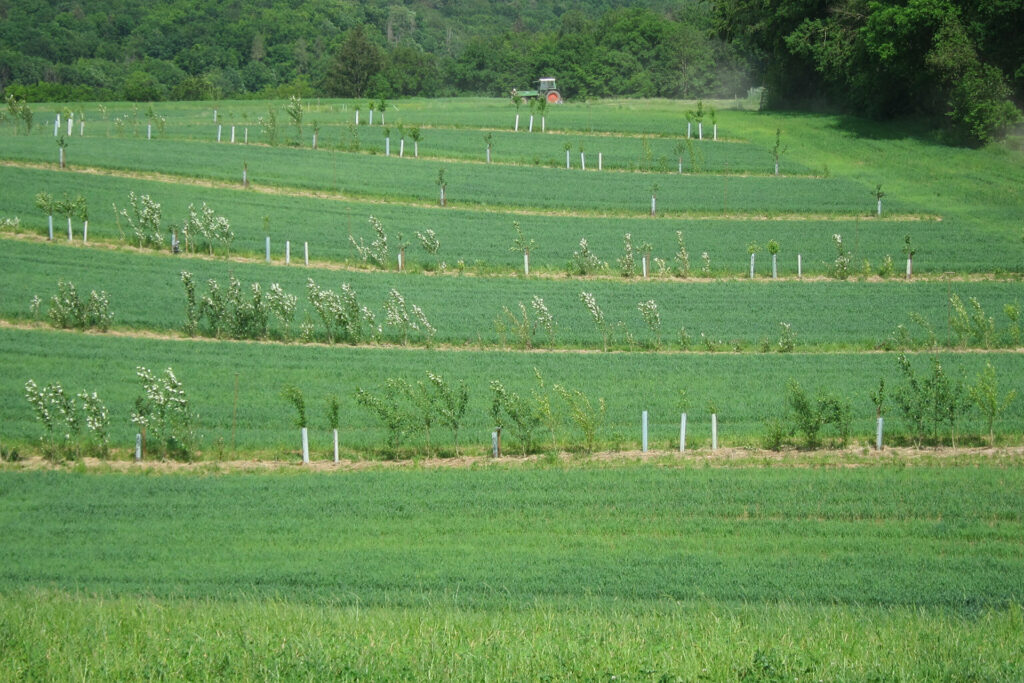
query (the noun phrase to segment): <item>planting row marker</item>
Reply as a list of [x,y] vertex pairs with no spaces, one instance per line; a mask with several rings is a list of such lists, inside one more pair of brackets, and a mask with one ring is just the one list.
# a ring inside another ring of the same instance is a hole
[[646,453],[648,449],[648,411],[644,410],[642,413],[642,452]]
[[266,238],[266,262],[269,263],[271,262],[270,249],[270,238],[268,235]]
[[686,436],[686,432],[687,414],[685,413],[681,413],[680,431],[680,453],[683,453],[685,450]]

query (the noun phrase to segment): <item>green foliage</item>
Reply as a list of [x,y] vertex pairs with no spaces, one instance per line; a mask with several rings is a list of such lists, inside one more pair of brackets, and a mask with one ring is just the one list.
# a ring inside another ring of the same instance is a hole
[[956,447],[956,425],[968,407],[968,394],[963,381],[954,379],[947,375],[939,358],[931,357],[931,373],[926,376],[918,375],[905,355],[901,353],[896,359],[905,383],[897,387],[893,397],[908,424],[913,439],[918,447],[928,438],[935,444],[941,444],[940,431],[948,426],[952,447]]
[[357,242],[353,236],[349,235],[349,241],[361,260],[372,264],[380,268],[387,268],[389,264],[388,257],[389,251],[387,235],[384,230],[382,220],[370,215],[369,222],[374,232],[374,240],[367,246],[362,238]]
[[301,429],[307,427],[308,423],[305,400],[303,393],[299,388],[293,385],[287,385],[281,391],[281,397],[294,407],[296,413],[293,422],[294,426]]
[[519,445],[524,456],[534,451],[536,447],[535,432],[541,423],[542,417],[536,402],[522,396],[516,392],[508,390],[500,380],[491,380],[489,385],[492,393],[490,415],[495,425],[502,429],[507,429]]
[[159,248],[163,242],[163,235],[160,228],[161,216],[161,205],[152,200],[149,195],[136,196],[135,192],[129,192],[129,202],[130,214],[128,209],[118,209],[115,203],[114,208],[115,213],[126,220],[131,231],[140,248],[145,247]]
[[1000,394],[996,370],[990,362],[986,362],[985,368],[978,376],[975,384],[969,388],[971,399],[977,406],[986,420],[990,446],[994,444],[994,421],[1003,414],[1016,397],[1016,390],[1011,390],[1004,395]]
[[790,419],[793,424],[793,431],[797,431],[804,435],[804,447],[812,449],[821,446],[820,431],[827,425],[833,425],[840,445],[845,446],[849,438],[850,422],[850,407],[848,403],[831,395],[821,395],[812,399],[798,382],[791,379],[788,383],[786,400],[790,410]]

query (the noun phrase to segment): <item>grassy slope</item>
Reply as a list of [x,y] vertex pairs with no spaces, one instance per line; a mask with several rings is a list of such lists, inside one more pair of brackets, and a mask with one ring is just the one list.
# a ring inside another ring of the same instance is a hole
[[[1009,340],[1003,306],[1020,300],[1020,284],[1007,282],[821,282],[721,281],[530,280],[367,272],[347,272],[199,259],[98,250],[88,251],[67,246],[5,241],[0,256],[3,290],[0,300],[0,317],[29,318],[29,302],[35,294],[48,301],[61,279],[73,282],[84,297],[93,289],[108,292],[117,327],[180,332],[185,322],[185,298],[179,275],[183,269],[194,273],[199,298],[207,291],[206,281],[213,277],[225,288],[231,272],[245,284],[260,282],[265,291],[275,282],[301,300],[290,334],[293,338],[307,313],[321,325],[307,301],[305,286],[309,277],[322,286],[337,289],[343,281],[350,284],[364,304],[384,320],[383,305],[390,288],[397,288],[409,301],[422,307],[437,332],[436,341],[461,345],[478,343],[498,344],[501,340],[494,323],[506,306],[517,313],[519,301],[529,308],[532,297],[541,296],[557,322],[556,345],[602,349],[602,335],[578,297],[582,290],[593,293],[612,327],[621,320],[643,346],[654,342],[636,307],[639,302],[654,299],[659,305],[662,338],[668,346],[679,348],[679,328],[686,327],[694,348],[700,348],[701,331],[717,342],[753,349],[764,339],[774,346],[780,334],[780,321],[792,324],[799,347],[872,349],[883,344],[901,323],[912,336],[924,341],[928,335],[909,315],[920,314],[945,343],[956,343],[948,322],[948,293],[957,293],[965,303],[974,296],[996,321],[999,341]],[[548,346],[546,332],[537,329],[533,342],[538,346]],[[627,347],[622,332],[613,333],[617,345]],[[385,336],[401,342],[392,329]],[[842,305],[809,303],[842,301]],[[510,333],[509,344],[519,344]]]
[[[554,382],[585,391],[594,400],[603,396],[608,404],[607,420],[598,437],[613,449],[638,445],[640,413],[650,410],[652,448],[678,448],[680,389],[688,393],[688,444],[707,446],[710,436],[708,401],[716,403],[722,444],[755,443],[764,432],[764,418],[783,412],[786,381],[794,378],[812,393],[819,390],[837,393],[852,403],[854,435],[873,435],[875,413],[868,396],[884,376],[890,389],[901,383],[894,354],[707,354],[667,355],[616,353],[544,353],[367,349],[344,347],[260,345],[234,342],[166,341],[0,329],[0,405],[5,406],[5,437],[17,441],[30,441],[43,433],[23,396],[24,383],[31,377],[41,386],[56,380],[72,391],[97,390],[110,409],[115,446],[131,445],[134,432],[127,420],[139,388],[134,371],[139,364],[158,371],[172,365],[199,415],[199,431],[208,457],[231,448],[235,373],[240,380],[236,439],[240,450],[294,452],[298,442],[289,405],[279,395],[283,386],[294,383],[305,392],[311,420],[311,447],[316,458],[325,457],[331,445],[324,421],[324,401],[334,393],[342,400],[341,446],[363,451],[383,447],[384,434],[376,419],[354,402],[356,387],[379,388],[389,376],[423,381],[427,370],[467,382],[471,401],[460,440],[471,453],[486,453],[494,423],[490,416],[490,380],[499,379],[510,389],[528,396],[538,388],[532,369],[540,370],[549,389]],[[941,354],[947,373],[972,381],[987,361],[992,363],[1001,378],[1003,393],[1019,373],[1020,359],[1016,354]],[[1015,401],[996,427],[1002,434],[1019,434],[1024,428],[1024,402]],[[555,399],[559,441],[579,442],[560,400]],[[983,429],[975,415],[959,428],[977,434]],[[451,443],[448,431],[434,428],[434,443]],[[902,428],[898,414],[891,414],[888,433]],[[913,361],[920,372],[927,370],[926,356]],[[546,429],[536,432],[542,444],[551,442]],[[505,446],[514,453],[514,436]]]
[[[390,236],[401,232],[412,244],[406,255],[409,264],[436,264],[442,260],[454,269],[456,262],[503,272],[521,267],[521,256],[512,251],[512,219],[519,220],[528,237],[537,241],[531,255],[532,268],[562,271],[584,236],[595,254],[612,265],[622,253],[623,233],[632,233],[635,243],[650,242],[653,256],[671,262],[677,250],[676,230],[684,234],[694,274],[700,270],[702,252],[708,252],[714,273],[744,274],[749,264],[746,245],[776,239],[780,244],[779,271],[783,276],[796,274],[796,253],[802,253],[804,273],[823,273],[836,255],[831,238],[835,232],[843,235],[858,272],[865,258],[877,269],[889,254],[899,272],[904,235],[910,235],[916,247],[915,272],[966,272],[1021,271],[1024,267],[1024,245],[1016,233],[952,215],[938,221],[857,220],[853,221],[777,220],[772,221],[623,218],[521,215],[465,210],[448,210],[275,195],[244,191],[52,171],[0,167],[0,181],[7,190],[2,210],[5,215],[19,217],[25,228],[45,235],[47,219],[32,203],[37,192],[45,191],[54,196],[83,194],[90,205],[90,237],[120,240],[127,227],[122,221],[120,231],[110,204],[126,207],[129,193],[148,194],[162,206],[164,224],[181,224],[191,203],[205,202],[230,219],[235,236],[233,250],[256,256],[264,254],[264,237],[271,236],[274,259],[283,260],[284,240],[290,240],[297,248],[309,241],[313,259],[350,260],[357,258],[347,239],[350,234],[369,241],[372,231],[366,221],[371,214],[380,218]],[[415,238],[415,232],[433,228],[442,243],[437,257],[425,255]],[[759,273],[768,273],[769,257],[763,250],[758,259]],[[55,233],[66,235],[66,224],[60,216],[55,217]],[[81,239],[81,224],[74,222],[76,239]],[[264,228],[263,216],[270,218],[269,230]]]

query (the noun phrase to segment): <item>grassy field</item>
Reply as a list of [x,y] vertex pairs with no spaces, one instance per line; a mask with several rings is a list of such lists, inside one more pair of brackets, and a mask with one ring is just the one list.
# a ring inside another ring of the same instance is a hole
[[1021,471],[1019,467],[872,467],[861,469],[719,469],[625,465],[605,469],[553,468],[364,472],[330,476],[303,474],[204,476],[0,472],[0,526],[5,534],[0,575],[0,661],[12,677],[47,677],[59,671],[93,677],[355,677],[625,679],[789,680],[795,678],[1012,679],[1021,674]]

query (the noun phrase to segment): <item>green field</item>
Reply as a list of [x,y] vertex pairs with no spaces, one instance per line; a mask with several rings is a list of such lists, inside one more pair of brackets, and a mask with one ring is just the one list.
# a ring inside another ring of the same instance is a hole
[[626,465],[607,469],[546,467],[470,470],[371,471],[330,476],[309,474],[178,476],[5,472],[0,475],[0,527],[4,532],[0,578],[0,654],[8,677],[46,678],[61,672],[93,677],[165,677],[502,678],[749,679],[815,678],[1012,679],[1021,675],[1021,469],[1017,466],[734,469]]
[[[502,98],[391,102],[392,157],[384,156],[382,127],[355,126],[352,100],[308,100],[301,137],[278,102],[157,103],[152,113],[167,120],[146,140],[147,105],[85,104],[85,135],[67,139],[71,171],[58,171],[50,105],[37,106],[31,135],[0,129],[0,334],[0,596],[0,680],[187,679],[799,681],[808,680],[1016,680],[1024,677],[1024,569],[1022,547],[1024,392],[1020,331],[1024,162],[1009,148],[956,149],[938,145],[919,123],[873,123],[849,117],[743,111],[751,102],[716,102],[719,141],[700,140],[676,172],[689,101],[576,101],[547,110],[546,133],[512,132],[515,109]],[[289,329],[273,320],[263,340],[212,339],[206,322],[188,339],[180,270],[193,272],[200,298],[210,278],[280,286],[299,300]],[[198,256],[134,247],[111,205],[125,206],[131,191],[162,203],[164,236],[202,201],[231,220],[231,255]],[[142,465],[133,464],[140,368],[174,369],[193,413],[192,465],[161,461],[159,430],[152,428]],[[87,428],[63,444],[66,421],[49,435],[25,396],[27,381],[96,393],[109,411],[109,452],[96,449]],[[346,282],[383,327],[357,345],[329,344],[305,294],[306,278],[337,291]],[[45,309],[60,280],[109,293],[113,322],[108,332],[50,329]],[[466,387],[468,399],[458,435],[414,401],[429,372]],[[55,242],[45,242],[47,217],[33,202],[38,192],[87,198],[90,244],[81,244],[81,218],[68,245],[64,216],[55,216]],[[494,321],[541,296],[556,322],[554,340],[538,327],[527,344]],[[385,324],[384,302],[392,288],[421,308],[437,332],[432,339]],[[411,384],[395,431],[356,399],[359,388],[381,396],[389,379]],[[503,460],[491,460],[495,380],[520,397],[531,432],[503,413]],[[370,215],[382,220],[391,248],[383,269],[362,263],[348,237],[371,241]],[[648,280],[619,275],[625,233],[661,262]],[[790,385],[802,386],[818,414],[822,451],[809,449]],[[302,467],[297,412],[281,392],[291,384],[304,393],[312,467]],[[606,267],[587,277],[568,276],[567,265],[583,237]],[[978,386],[988,367],[998,380],[993,445]],[[398,158],[399,127],[421,126],[420,159]],[[885,380],[885,451],[873,451],[880,380]],[[916,427],[906,396],[929,396],[928,434]],[[678,230],[685,237],[691,276],[671,274]],[[531,278],[524,277],[512,221],[531,239]],[[341,463],[334,465],[328,400],[337,398]],[[607,339],[579,299],[591,291],[607,321]],[[646,300],[657,301],[661,328],[652,332],[637,309]],[[847,280],[833,278],[838,234],[849,256]],[[441,240],[436,256],[424,252],[414,234],[430,228]],[[906,349],[919,389],[900,372],[898,349]],[[275,140],[258,123],[272,107],[279,116]],[[770,279],[770,240],[779,242],[779,282]],[[640,456],[642,411],[649,411],[649,453]],[[782,138],[781,176],[771,175],[776,130]],[[905,281],[905,236],[912,241],[914,278]],[[440,168],[445,170],[449,207],[437,207]],[[849,441],[828,420],[849,412]],[[682,412],[687,413],[687,454],[678,454]],[[757,248],[755,281],[747,279],[750,245]],[[883,216],[876,218],[874,189],[885,191]],[[491,136],[494,164],[483,164],[485,136]],[[400,233],[409,272],[397,272]],[[954,294],[967,306],[962,321],[949,301]],[[36,321],[29,307],[34,295],[45,301]],[[718,452],[712,450],[712,414],[718,422]],[[587,419],[598,453],[588,457]],[[785,349],[781,322],[795,334]],[[253,186],[240,187],[244,163]],[[310,150],[314,120],[320,149]]]

